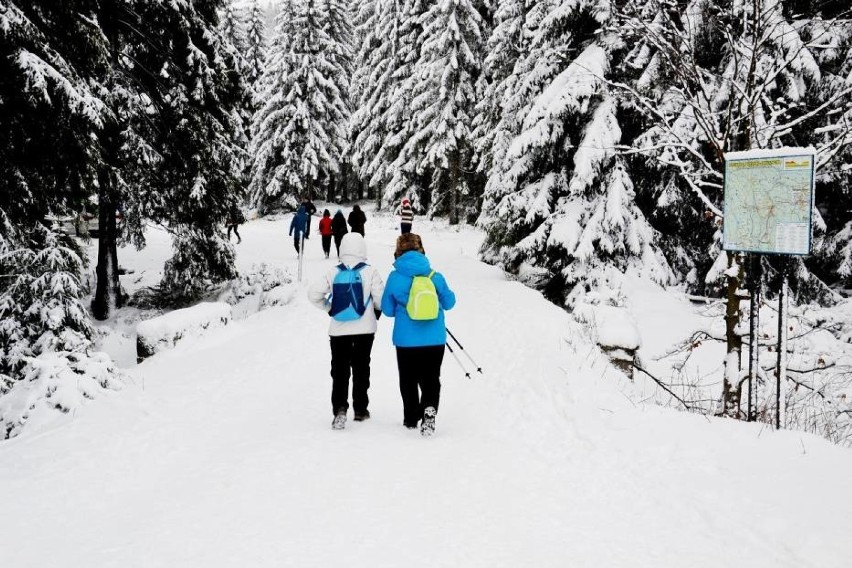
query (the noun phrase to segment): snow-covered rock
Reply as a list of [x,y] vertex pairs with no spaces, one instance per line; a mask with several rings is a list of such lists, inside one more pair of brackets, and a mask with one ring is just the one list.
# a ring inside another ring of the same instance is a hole
[[573,313],[576,320],[586,326],[592,338],[604,352],[608,354],[614,364],[632,378],[633,374],[633,364],[637,351],[641,345],[641,339],[637,326],[628,310],[618,307],[601,304],[589,304],[585,303],[577,306]]
[[189,336],[197,336],[203,334],[206,330],[222,327],[228,324],[232,318],[231,306],[223,302],[208,302],[171,312],[164,315],[141,322],[137,327],[137,358],[139,362],[160,351],[171,348],[181,340]]

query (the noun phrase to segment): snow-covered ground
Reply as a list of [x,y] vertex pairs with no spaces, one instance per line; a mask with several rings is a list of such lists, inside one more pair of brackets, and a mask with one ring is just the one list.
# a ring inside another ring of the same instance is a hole
[[[111,320],[117,330],[103,346],[128,368],[128,387],[95,400],[74,415],[0,444],[0,567],[329,567],[515,567],[720,566],[841,568],[850,566],[849,536],[852,532],[852,453],[814,436],[674,411],[638,402],[641,395],[584,336],[568,314],[476,258],[480,233],[415,220],[433,266],[444,274],[459,298],[447,324],[485,372],[467,380],[449,352],[445,358],[436,437],[427,440],[403,427],[394,351],[390,343],[392,321],[381,319],[373,352],[370,420],[332,432],[327,317],[311,306],[301,290],[289,304],[264,310],[158,354],[136,367],[131,328],[136,312],[129,310]],[[242,271],[261,261],[296,273],[287,217],[276,221],[258,220],[243,226],[238,262]],[[169,249],[167,236],[152,230],[148,250],[121,252],[128,288],[153,283]],[[392,262],[395,221],[368,213],[367,236],[370,260],[386,275]],[[322,258],[318,236],[307,242],[306,279],[316,276],[332,262]],[[660,330],[692,329],[692,323],[659,317]],[[660,338],[642,337],[644,348],[651,355],[666,347]],[[634,313],[650,318],[674,311],[634,305]]]

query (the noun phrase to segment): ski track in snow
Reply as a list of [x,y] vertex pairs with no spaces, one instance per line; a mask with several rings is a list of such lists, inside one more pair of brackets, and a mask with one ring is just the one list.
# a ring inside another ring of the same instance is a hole
[[[692,415],[632,402],[628,384],[579,333],[569,315],[475,258],[481,234],[417,220],[428,256],[458,295],[458,306],[447,314],[448,325],[485,372],[466,379],[449,351],[445,356],[436,436],[429,440],[403,428],[390,319],[381,318],[373,352],[370,421],[348,424],[345,432],[332,432],[327,317],[308,303],[302,289],[291,305],[269,309],[156,356],[129,371],[130,385],[49,428],[0,444],[0,567],[316,567],[342,564],[357,567],[564,567],[671,566],[848,567],[848,538],[852,531],[852,453],[812,436]],[[242,226],[243,243],[237,247],[241,269],[261,261],[297,270],[286,218],[275,222],[262,220]],[[368,258],[386,276],[391,268],[395,221],[372,214],[367,226]],[[321,257],[318,234],[307,242],[306,281],[331,265]],[[123,264],[144,263],[146,253],[123,252]],[[150,249],[168,255],[167,244]]]

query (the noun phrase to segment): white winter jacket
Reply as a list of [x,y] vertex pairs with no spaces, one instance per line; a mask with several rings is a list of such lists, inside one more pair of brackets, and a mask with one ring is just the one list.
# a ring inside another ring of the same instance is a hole
[[[373,267],[368,265],[360,270],[365,302],[370,298],[363,316],[357,320],[342,322],[329,317],[329,336],[368,334],[376,333],[377,322],[375,311],[381,309],[381,300],[384,290],[384,280]],[[362,235],[358,233],[350,232],[343,236],[340,247],[340,257],[343,264],[351,268],[361,262],[366,262],[366,244]],[[307,292],[309,301],[325,312],[329,312],[332,306],[328,300],[332,290],[332,283],[339,270],[336,265],[319,279],[312,283]]]

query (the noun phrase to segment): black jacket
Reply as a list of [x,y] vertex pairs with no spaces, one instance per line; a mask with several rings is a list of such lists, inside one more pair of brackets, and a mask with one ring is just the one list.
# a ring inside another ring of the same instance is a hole
[[366,216],[363,211],[359,210],[353,210],[349,215],[348,222],[353,232],[357,232],[363,235],[365,234],[365,230]]
[[338,211],[334,216],[332,220],[332,232],[334,236],[341,237],[348,232],[346,219],[341,211]]

